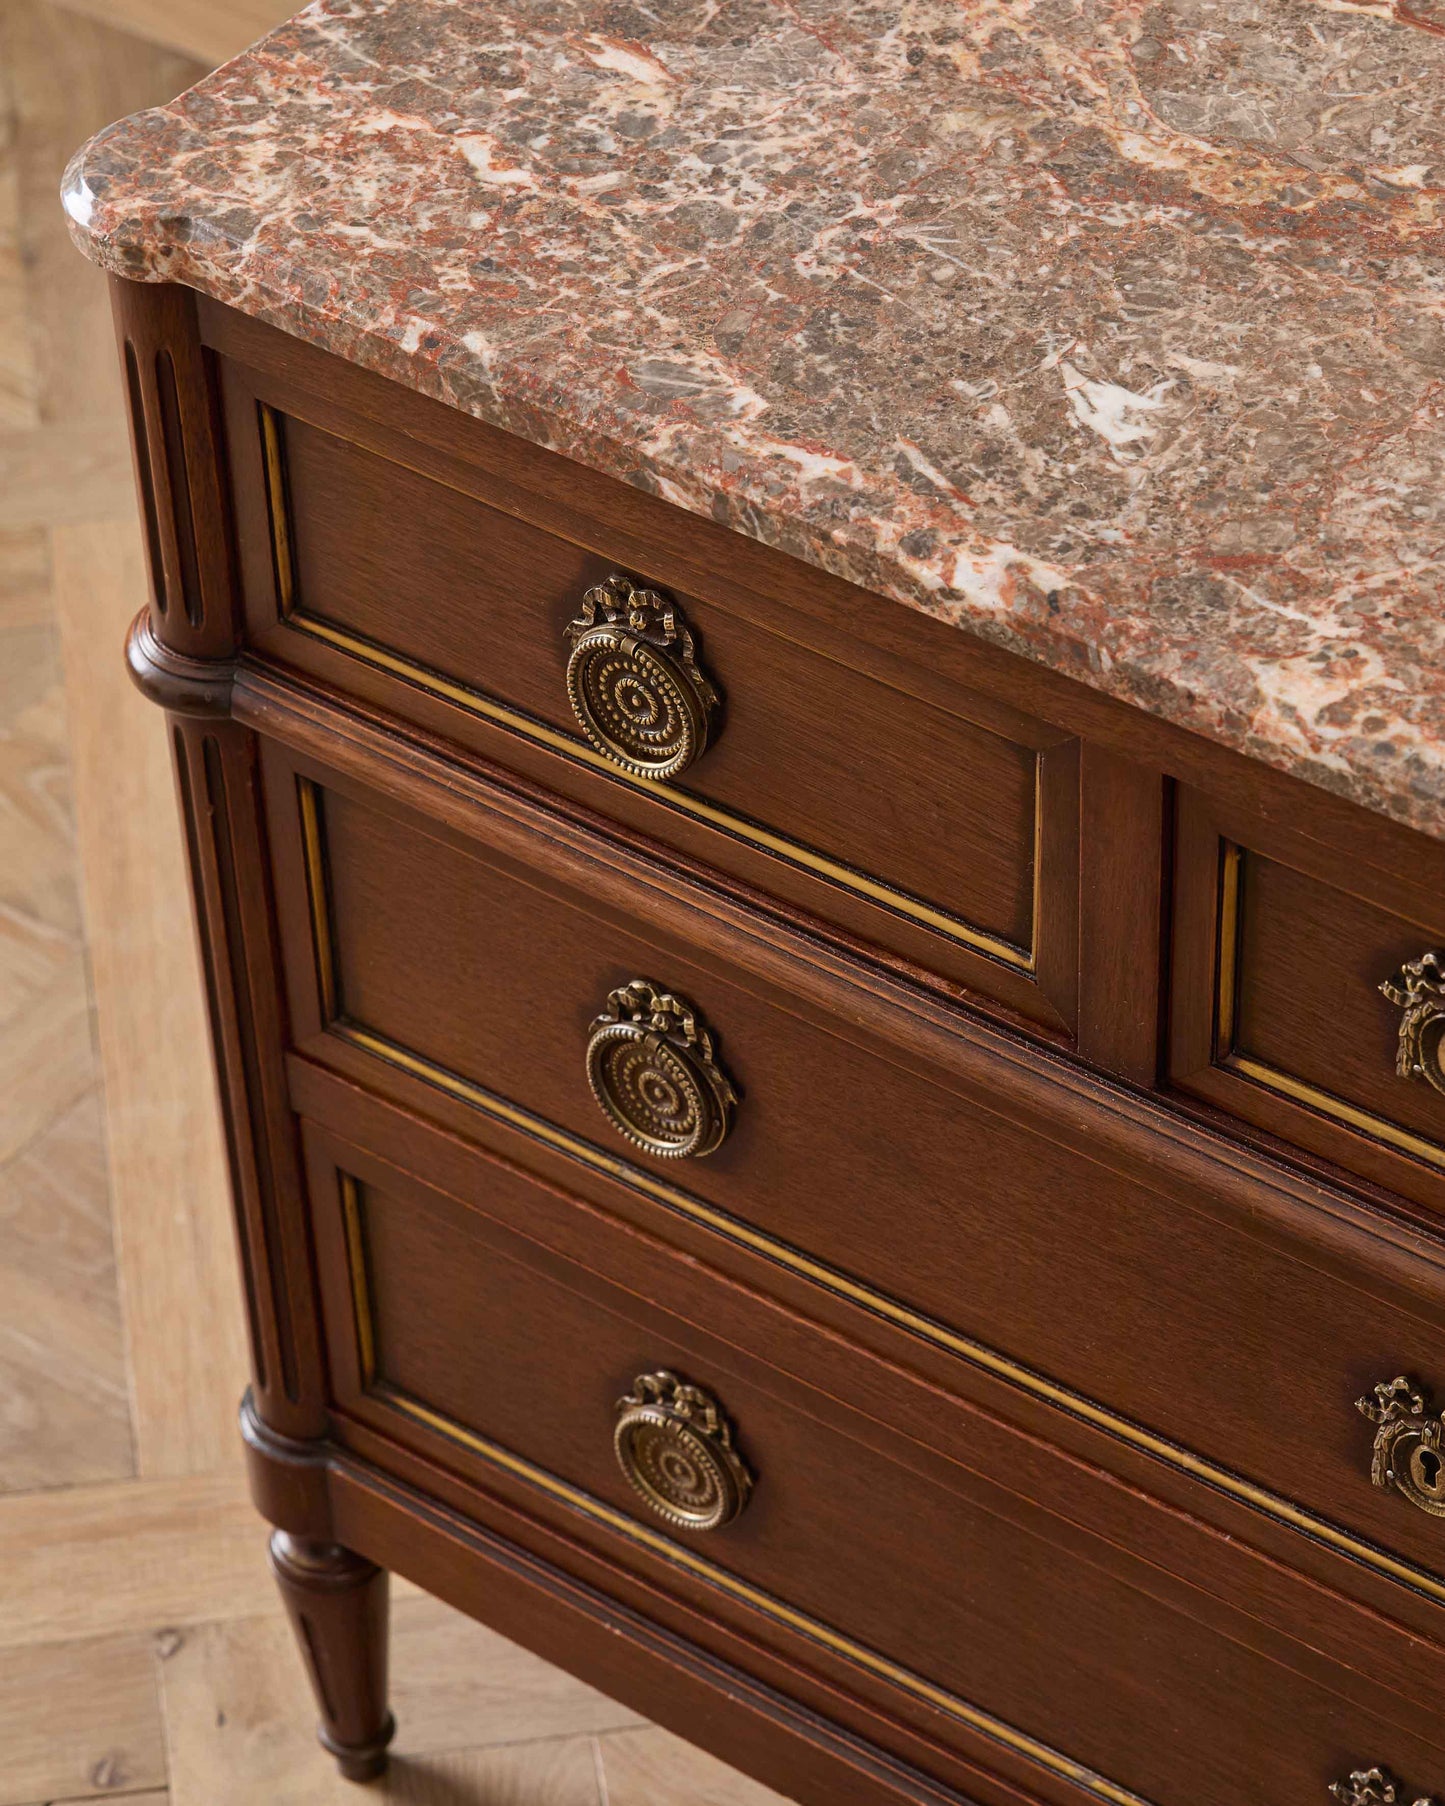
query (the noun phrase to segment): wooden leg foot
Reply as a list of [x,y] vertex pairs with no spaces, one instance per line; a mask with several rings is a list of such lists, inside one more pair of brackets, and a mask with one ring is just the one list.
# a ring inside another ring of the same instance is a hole
[[301,1539],[276,1530],[270,1541],[271,1565],[306,1664],[321,1717],[318,1740],[335,1757],[343,1777],[362,1783],[383,1773],[395,1725],[387,1706],[388,1578],[386,1571],[341,1547]]
[[372,1781],[384,1773],[388,1762],[388,1746],[395,1732],[395,1720],[388,1711],[378,1742],[366,1748],[345,1746],[334,1740],[323,1724],[318,1730],[318,1741],[335,1757],[340,1774],[346,1779],[360,1784]]

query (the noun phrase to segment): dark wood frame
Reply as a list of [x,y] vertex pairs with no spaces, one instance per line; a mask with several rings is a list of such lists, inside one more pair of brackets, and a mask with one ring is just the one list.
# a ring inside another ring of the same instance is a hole
[[[372,1770],[388,1735],[378,1677],[384,1569],[395,1568],[801,1800],[832,1806],[1099,1799],[1099,1789],[939,1722],[907,1722],[886,1688],[840,1681],[806,1648],[720,1620],[707,1598],[617,1564],[520,1500],[462,1483],[445,1465],[354,1425],[339,1437],[334,1378],[319,1340],[318,1264],[296,1112],[347,1135],[371,1121],[440,1160],[437,1125],[295,1055],[281,973],[271,852],[258,779],[259,736],[285,740],[301,755],[402,781],[420,764],[464,766],[454,721],[439,713],[404,734],[351,672],[345,709],[326,693],[334,668],[280,674],[247,651],[215,358],[234,357],[279,386],[322,355],[178,289],[114,284],[152,576],[153,602],[129,644],[136,681],[170,713],[222,1092],[255,1372],[243,1417],[257,1505],[282,1535],[274,1558],[294,1617],[307,1622],[327,1742],[358,1775]],[[857,591],[766,548],[679,516],[657,499],[581,470],[359,371],[346,371],[348,408],[434,452],[475,464],[559,521],[585,492],[648,566],[700,585],[720,555],[745,567],[754,592],[822,627],[846,605],[871,668],[949,691],[958,684],[1077,736],[1082,855],[1061,906],[1078,928],[1077,1054],[1141,1089],[1159,1081],[1168,835],[1175,782],[1204,787],[1219,805],[1391,883],[1439,884],[1445,848],[959,633],[888,607],[857,610]],[[1046,1484],[1024,1457],[1070,1474],[1051,1501],[1063,1549],[1079,1531],[1117,1550],[1145,1541],[1155,1580],[1268,1648],[1299,1673],[1319,1672],[1398,1722],[1440,1686],[1439,1603],[1382,1572],[1367,1572],[1127,1446],[1100,1462],[1095,1431],[984,1372],[949,1407],[967,1412],[981,1448],[1002,1437],[1031,1510]],[[864,948],[748,888],[689,873],[708,909],[741,923],[793,971],[801,952],[822,1001],[840,984],[873,988],[905,1023],[915,1054],[1053,1117],[1086,1096],[1116,1157],[1237,1199],[1262,1186],[1282,1214],[1308,1220],[1321,1256],[1355,1272],[1367,1241],[1372,1281],[1396,1296],[1432,1297],[1443,1255],[1439,1242],[1381,1194],[1368,1199],[1170,1111],[1041,1048],[977,1018],[998,1002],[935,983],[925,967]],[[887,1381],[891,1410],[938,1397],[927,1355],[883,1324],[856,1337]],[[559,831],[602,836],[617,851],[598,868],[666,864],[651,841],[583,806],[552,808]],[[489,776],[534,810],[542,779],[516,768]],[[805,1287],[783,1285],[800,1318],[820,1307]],[[1330,1751],[1321,1762],[1388,1759],[1388,1752]],[[338,1674],[349,1690],[346,1712],[328,1695]],[[454,1137],[456,1161],[477,1157]]]

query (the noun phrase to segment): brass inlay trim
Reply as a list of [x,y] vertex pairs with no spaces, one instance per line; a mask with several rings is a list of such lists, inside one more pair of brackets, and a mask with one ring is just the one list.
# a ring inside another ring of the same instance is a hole
[[[674,787],[633,775],[602,756],[581,740],[565,734],[313,616],[297,612],[287,618],[287,627],[327,642],[430,693],[492,721],[728,833],[915,920],[1001,962],[1032,975],[1036,956],[818,853],[812,849]],[[1036,921],[1039,909],[1040,876],[1036,860],[1032,906]],[[1035,811],[1041,807],[1036,776]]]
[[368,1388],[374,1383],[376,1372],[374,1322],[360,1207],[360,1187],[353,1175],[338,1171],[340,1199],[362,1386]]
[[1238,1055],[1231,1055],[1227,1063],[1228,1069],[1239,1073],[1318,1112],[1361,1130],[1437,1167],[1445,1168],[1445,1149],[1396,1125],[1261,1062]]
[[1031,975],[1035,974],[1042,887],[1042,794],[1039,754],[1034,757],[1034,862],[1031,907],[1031,947],[1025,950],[793,840],[675,787],[628,772],[579,737],[566,734],[397,653],[296,607],[280,428],[275,411],[261,405],[262,443],[283,623],[288,629],[311,636],[441,699],[638,790],[652,798],[918,922],[1000,962]]
[[1216,1055],[1227,1056],[1233,1048],[1237,997],[1239,940],[1241,929],[1242,848],[1232,843],[1223,842],[1221,849],[1219,925],[1217,962]]
[[[687,1193],[361,1025],[338,1017],[327,1024],[329,1034],[454,1096],[499,1121],[639,1192],[944,1350],[1291,1527],[1355,1561],[1445,1604],[1445,1578],[1391,1555],[1287,1499],[1153,1433],[1090,1399],[927,1317]],[[314,931],[319,939],[327,913],[319,837],[306,844]]]
[[291,617],[295,602],[295,579],[290,530],[290,518],[285,476],[285,458],[281,417],[266,403],[258,403],[266,492],[279,611],[283,619]]
[[337,971],[330,926],[330,913],[319,811],[315,786],[309,779],[297,777],[297,789],[308,897],[313,929],[315,964],[323,1023],[330,1023],[338,1017],[338,994]]
[[1148,1806],[1141,1796],[1112,1782],[1034,1738],[780,1600],[533,1463],[404,1394],[388,1388],[380,1395],[385,1403],[644,1548],[915,1697],[1116,1806]]
[[464,1079],[355,1024],[343,1021],[333,1024],[331,1034],[430,1083],[516,1129],[690,1218],[962,1359],[1308,1535],[1343,1554],[1445,1604],[1445,1579],[1390,1555],[1313,1513],[1118,1415],[1088,1398],[929,1318],[639,1169]]
[[1319,1114],[1370,1135],[1436,1167],[1445,1169],[1445,1147],[1262,1061],[1235,1051],[1236,1007],[1240,944],[1243,922],[1242,899],[1244,849],[1226,842],[1220,870],[1219,921],[1219,956],[1217,961],[1216,1024],[1216,1061],[1223,1070],[1240,1075]]

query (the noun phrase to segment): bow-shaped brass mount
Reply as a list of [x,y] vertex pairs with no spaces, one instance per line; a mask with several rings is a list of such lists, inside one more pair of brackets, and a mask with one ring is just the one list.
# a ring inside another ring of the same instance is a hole
[[1445,965],[1440,954],[1430,950],[1414,961],[1406,962],[1395,976],[1378,986],[1382,994],[1404,1011],[1399,1024],[1396,1063],[1397,1075],[1404,1079],[1424,1081],[1445,1093],[1445,1074],[1441,1062],[1441,1045],[1445,1030]]
[[[1388,1770],[1375,1767],[1367,1770],[1354,1770],[1347,1780],[1332,1783],[1328,1791],[1341,1806],[1399,1806],[1402,1788]],[[1413,1806],[1437,1806],[1437,1802],[1426,1795],[1414,1801]]]

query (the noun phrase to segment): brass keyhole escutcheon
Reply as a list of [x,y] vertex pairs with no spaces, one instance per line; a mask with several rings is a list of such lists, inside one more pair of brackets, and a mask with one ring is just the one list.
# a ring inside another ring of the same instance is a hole
[[658,593],[615,574],[585,593],[581,611],[565,630],[572,643],[566,678],[569,703],[588,740],[603,756],[635,776],[659,782],[674,778],[700,757],[714,731],[720,696],[700,665],[694,638],[679,607]]
[[1408,1475],[1411,1488],[1424,1498],[1428,1498],[1445,1510],[1445,1463],[1436,1449],[1417,1442],[1408,1455]]
[[625,1476],[652,1510],[677,1527],[701,1531],[718,1528],[735,1518],[746,1504],[755,1482],[736,1450],[731,1426],[714,1397],[667,1370],[639,1374],[628,1394],[618,1402],[613,1446]]
[[1445,1423],[1427,1407],[1426,1396],[1403,1375],[1390,1382],[1376,1384],[1373,1398],[1359,1399],[1356,1407],[1376,1425],[1371,1474],[1373,1485],[1397,1493],[1409,1503],[1428,1514],[1445,1517]]
[[711,1035],[693,1004],[645,979],[636,979],[609,994],[606,1008],[591,1024],[586,1052],[586,1077],[595,1100],[621,1134],[654,1157],[669,1159],[702,1157],[718,1147],[729,1131],[736,1092],[716,1058]]

